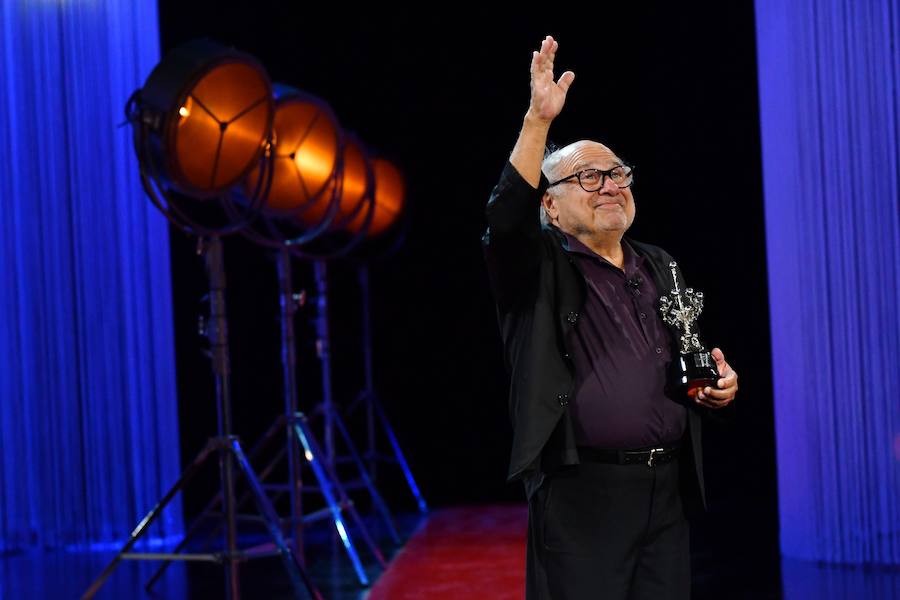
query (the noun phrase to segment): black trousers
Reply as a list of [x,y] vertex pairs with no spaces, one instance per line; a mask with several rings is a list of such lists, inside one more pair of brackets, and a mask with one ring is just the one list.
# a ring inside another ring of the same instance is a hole
[[676,461],[653,466],[586,463],[565,468],[547,478],[529,502],[526,600],[690,600],[690,572],[689,531],[679,491],[679,467]]

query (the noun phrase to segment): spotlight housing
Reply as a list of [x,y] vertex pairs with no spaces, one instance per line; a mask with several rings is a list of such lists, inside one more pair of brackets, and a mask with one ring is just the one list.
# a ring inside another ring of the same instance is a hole
[[138,95],[140,118],[144,126],[155,175],[177,191],[196,198],[205,198],[217,195],[240,182],[259,161],[270,137],[274,112],[272,87],[264,69],[253,56],[204,40],[197,40],[181,46],[167,54],[151,73]]

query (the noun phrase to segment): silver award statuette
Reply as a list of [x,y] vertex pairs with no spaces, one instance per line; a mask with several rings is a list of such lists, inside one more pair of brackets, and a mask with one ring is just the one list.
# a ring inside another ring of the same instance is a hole
[[696,398],[697,393],[705,387],[717,388],[716,381],[720,378],[713,359],[703,345],[694,329],[703,307],[703,294],[690,288],[683,291],[679,289],[676,272],[677,265],[674,261],[669,263],[674,285],[670,293],[660,298],[660,310],[664,323],[677,328],[680,333],[680,355],[673,365],[673,377],[676,381],[670,382],[677,388],[686,388],[687,394],[692,398]]

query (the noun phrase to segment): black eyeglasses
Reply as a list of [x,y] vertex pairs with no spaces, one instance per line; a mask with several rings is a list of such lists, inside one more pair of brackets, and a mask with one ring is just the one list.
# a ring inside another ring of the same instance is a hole
[[588,192],[592,192],[600,190],[603,186],[607,177],[608,177],[621,189],[627,188],[633,184],[633,177],[634,167],[626,165],[619,165],[609,170],[591,169],[587,169],[580,171],[549,184],[548,188],[573,179],[577,178],[578,182],[583,189]]

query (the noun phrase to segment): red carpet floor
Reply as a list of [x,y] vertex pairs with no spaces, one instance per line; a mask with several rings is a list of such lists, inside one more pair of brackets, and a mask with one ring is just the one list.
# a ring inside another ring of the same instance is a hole
[[369,593],[367,600],[409,600],[413,599],[448,600],[487,598],[494,600],[521,600],[524,596],[525,554],[527,507],[515,505],[442,509],[435,512],[407,543]]

